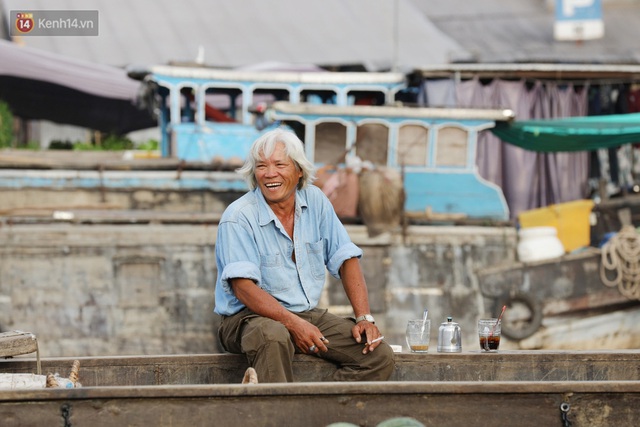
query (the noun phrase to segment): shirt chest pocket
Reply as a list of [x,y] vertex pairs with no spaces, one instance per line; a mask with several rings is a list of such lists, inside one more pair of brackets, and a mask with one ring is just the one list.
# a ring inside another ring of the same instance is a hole
[[261,255],[261,263],[260,267],[262,276],[261,287],[268,292],[273,294],[287,291],[291,286],[291,278],[287,276],[287,273],[284,262],[283,255],[279,253],[271,254]]
[[320,241],[312,243],[306,243],[306,249],[310,267],[311,272],[315,279],[320,279],[324,278],[325,274],[324,251],[324,241],[321,239]]

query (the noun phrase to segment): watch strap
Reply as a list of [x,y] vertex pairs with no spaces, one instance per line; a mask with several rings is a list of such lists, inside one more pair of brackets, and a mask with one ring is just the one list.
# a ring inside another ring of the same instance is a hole
[[355,318],[356,323],[358,323],[365,320],[371,323],[375,323],[375,321],[374,317],[370,314],[365,314]]

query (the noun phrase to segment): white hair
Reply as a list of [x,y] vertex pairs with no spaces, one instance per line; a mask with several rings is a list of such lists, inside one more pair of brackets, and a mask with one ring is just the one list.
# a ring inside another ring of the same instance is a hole
[[298,189],[304,189],[316,179],[315,172],[315,167],[306,157],[303,144],[296,134],[282,128],[277,128],[262,135],[253,143],[246,160],[243,166],[237,170],[244,178],[251,190],[255,189],[258,185],[255,176],[255,171],[256,163],[260,161],[262,156],[269,158],[273,153],[278,142],[284,144],[284,151],[288,158],[294,162],[297,170],[302,171],[302,176],[298,184]]

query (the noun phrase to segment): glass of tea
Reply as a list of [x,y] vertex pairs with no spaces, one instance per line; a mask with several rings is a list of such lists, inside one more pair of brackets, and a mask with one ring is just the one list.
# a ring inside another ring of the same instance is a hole
[[487,319],[480,319],[478,322],[478,331],[480,347],[482,351],[494,352],[498,350],[500,342],[501,330],[501,322],[496,318],[491,318]]
[[430,319],[423,320],[421,319],[413,319],[408,321],[406,331],[406,341],[411,352],[420,353],[424,353],[428,352],[430,337]]

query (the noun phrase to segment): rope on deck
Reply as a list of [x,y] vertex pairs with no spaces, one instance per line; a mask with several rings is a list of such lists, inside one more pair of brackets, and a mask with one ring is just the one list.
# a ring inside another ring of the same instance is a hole
[[[609,287],[617,287],[621,294],[630,299],[636,299],[640,300],[640,235],[633,226],[626,225],[602,247],[601,254],[601,259],[600,276],[603,283]],[[612,270],[615,274],[614,279],[609,279],[607,272]]]

